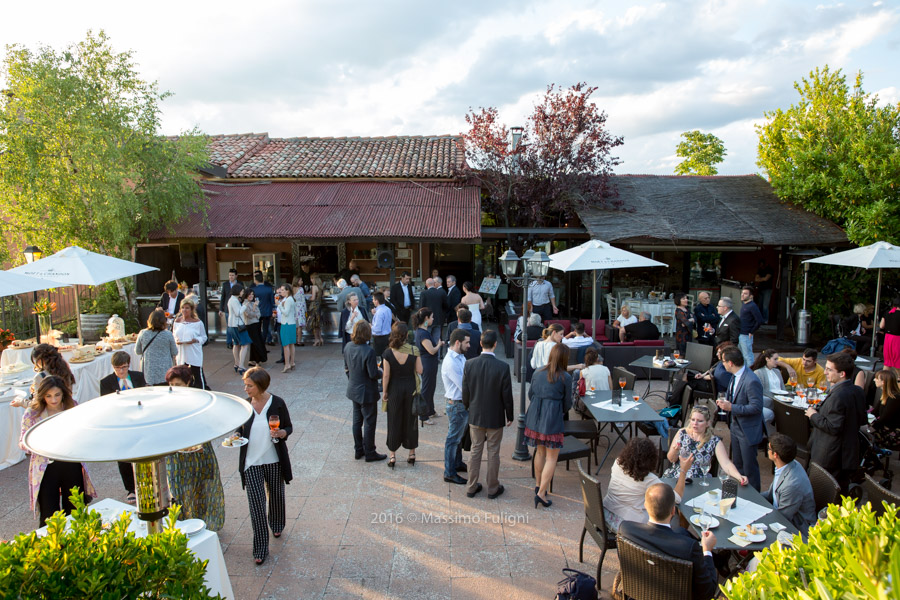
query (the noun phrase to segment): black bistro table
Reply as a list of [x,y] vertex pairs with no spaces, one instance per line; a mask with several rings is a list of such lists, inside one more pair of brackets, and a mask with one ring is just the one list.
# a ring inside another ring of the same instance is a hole
[[652,379],[650,371],[655,370],[664,371],[668,373],[668,383],[667,394],[672,391],[674,377],[678,373],[690,366],[692,362],[685,360],[681,361],[674,367],[665,367],[653,364],[654,356],[644,355],[628,364],[631,367],[647,369],[648,374],[647,381],[647,389],[641,398],[646,398],[651,395],[650,391],[652,383]]
[[[639,401],[635,408],[622,412],[597,407],[593,404],[611,400],[615,396],[622,394],[623,400],[634,400],[629,390],[602,390],[587,394],[582,398],[585,404],[600,426],[608,424],[615,435],[615,439],[611,439],[605,455],[598,463],[597,474],[599,472],[609,455],[617,440],[627,443],[625,432],[630,430],[634,422],[661,421],[666,420],[651,407],[643,401]],[[624,423],[627,425],[620,429],[618,424]]]
[[[756,521],[767,526],[765,541],[756,542],[745,546],[735,544],[727,539],[732,536],[732,530],[736,525],[715,512],[713,516],[721,522],[717,528],[711,530],[716,536],[716,550],[742,550],[757,551],[767,547],[776,541],[777,533],[770,527],[774,523],[780,523],[790,535],[800,533],[776,508]],[[722,485],[719,479],[715,477],[707,477],[710,486],[703,486],[699,484],[700,479],[694,479],[691,484],[686,485],[678,508],[683,523],[699,540],[702,529],[690,522],[690,518],[697,513],[686,503],[694,498],[715,489],[721,490]],[[765,500],[761,494],[750,485],[743,486],[739,485],[737,499],[739,503],[743,499],[772,509],[772,504]],[[676,478],[663,478],[662,481],[674,487],[677,482]]]

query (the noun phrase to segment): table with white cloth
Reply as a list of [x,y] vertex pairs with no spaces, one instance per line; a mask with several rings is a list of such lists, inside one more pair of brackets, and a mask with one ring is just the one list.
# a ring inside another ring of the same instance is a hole
[[[206,585],[214,595],[218,594],[227,599],[235,599],[226,567],[218,536],[215,532],[205,529],[188,537],[187,547],[193,552],[198,559],[208,561],[204,579]],[[106,498],[90,505],[89,509],[98,511],[104,521],[112,521],[124,512],[130,513],[132,519],[128,531],[134,532],[137,537],[145,537],[147,533],[146,524],[137,518],[135,507],[112,499]],[[47,534],[46,526],[36,530],[39,536]]]
[[6,393],[0,395],[0,470],[16,464],[25,458],[25,454],[18,445],[22,417],[25,411],[24,407],[12,407],[9,402],[15,398],[15,393],[11,390]]
[[[71,351],[62,352],[63,358],[67,361],[75,379],[75,388],[73,392],[73,397],[79,404],[94,399],[100,395],[100,380],[114,372],[111,363],[112,352],[106,352],[94,358],[91,362],[83,363],[71,363],[73,355]],[[20,363],[31,365],[31,356],[32,348],[22,349],[7,348],[0,356],[0,368],[13,364]],[[135,351],[135,343],[124,344],[121,350],[128,353],[131,359],[131,370],[139,370],[140,360]]]

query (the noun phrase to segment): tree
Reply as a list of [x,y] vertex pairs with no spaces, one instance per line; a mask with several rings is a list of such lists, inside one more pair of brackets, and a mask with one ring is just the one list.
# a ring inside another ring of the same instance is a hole
[[195,130],[173,139],[159,136],[160,102],[170,94],[158,92],[157,85],[140,79],[130,52],[115,53],[102,30],[97,36],[89,32],[85,40],[60,52],[45,46],[34,52],[19,46],[8,46],[3,68],[8,87],[0,98],[0,198],[0,234],[14,244],[36,243],[47,253],[75,244],[107,255],[130,256],[131,247],[153,230],[176,221],[194,209],[205,213],[205,202],[195,178],[198,166],[206,162],[206,142]]
[[865,245],[881,240],[896,243],[900,241],[900,105],[878,106],[878,97],[865,93],[862,87],[862,72],[858,73],[851,90],[840,70],[832,71],[826,67],[816,69],[794,86],[801,98],[789,108],[765,113],[768,122],[758,126],[758,165],[766,171],[776,192],[781,198],[795,203],[845,228],[849,239],[856,244]]
[[528,119],[518,143],[513,146],[510,142],[510,128],[499,122],[497,109],[492,107],[471,111],[465,117],[470,129],[463,136],[469,174],[482,181],[482,208],[505,228],[521,228],[521,232],[507,234],[511,247],[519,253],[539,237],[530,231],[539,227],[559,226],[575,217],[578,206],[622,206],[608,177],[619,160],[610,155],[611,150],[623,143],[623,138],[611,135],[606,129],[607,116],[590,99],[596,88],[579,83],[566,90],[550,85]]
[[718,171],[715,165],[722,162],[726,154],[723,140],[710,133],[705,134],[697,130],[682,133],[680,137],[685,138],[676,146],[676,155],[685,159],[675,167],[675,175],[694,175],[709,176],[716,175]]

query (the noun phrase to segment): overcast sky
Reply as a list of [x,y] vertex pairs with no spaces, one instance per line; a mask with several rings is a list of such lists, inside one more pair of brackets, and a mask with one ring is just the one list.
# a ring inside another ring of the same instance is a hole
[[160,0],[147,4],[85,0],[81,2],[32,0],[5,7],[0,25],[0,43],[62,47],[83,38],[88,29],[105,29],[116,50],[134,50],[141,74],[175,95],[163,103],[163,134],[173,134],[196,125],[206,133],[268,132],[272,137],[460,134],[468,107],[497,106],[507,125],[521,124],[548,83],[568,86],[581,80],[598,87],[596,103],[609,114],[609,131],[625,138],[616,172],[670,174],[679,159],[673,154],[680,132],[697,129],[722,137],[728,152],[720,174],[757,173],[755,124],[763,120],[765,111],[788,106],[798,98],[792,84],[816,67],[827,64],[850,75],[862,69],[866,89],[893,103],[900,101],[900,7],[895,0],[831,3],[784,0],[723,0],[662,2],[476,1],[434,2],[387,0],[326,1],[222,0],[213,2]]

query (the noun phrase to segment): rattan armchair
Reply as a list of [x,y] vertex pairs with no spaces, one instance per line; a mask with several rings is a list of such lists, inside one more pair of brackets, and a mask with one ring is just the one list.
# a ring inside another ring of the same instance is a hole
[[[617,598],[625,597],[634,600],[684,600],[692,597],[692,562],[667,556],[646,549],[618,534],[617,538],[618,556],[621,570],[614,585],[613,596]],[[621,592],[618,588],[621,583]]]
[[808,473],[813,492],[817,513],[830,504],[838,504],[840,501],[840,487],[834,477],[822,467],[818,464],[810,461]]
[[600,548],[600,557],[597,567],[595,578],[600,586],[602,566],[607,550],[616,548],[616,536],[609,529],[604,516],[601,485],[598,480],[587,473],[583,468],[582,460],[578,460],[577,464],[580,476],[585,516],[585,521],[579,544],[579,562],[584,562],[583,553],[585,534],[589,533]]
[[870,476],[866,473],[862,486],[865,493],[865,499],[870,502],[873,512],[880,516],[884,513],[885,508],[882,502],[886,502],[888,504],[892,504],[900,510],[900,496],[881,486]]

